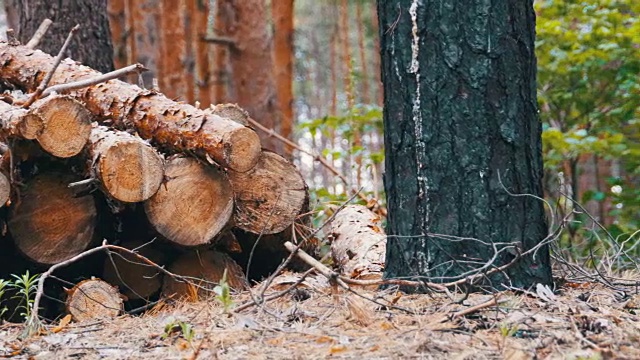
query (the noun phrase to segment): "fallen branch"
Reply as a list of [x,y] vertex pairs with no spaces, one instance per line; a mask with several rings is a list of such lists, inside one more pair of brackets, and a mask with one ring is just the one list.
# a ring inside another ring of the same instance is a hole
[[36,90],[23,106],[25,108],[27,108],[37,100],[39,99],[41,95],[48,85],[61,62],[74,34],[78,31],[80,26],[77,25],[72,28],[67,37],[54,61],[53,65],[45,77]]
[[144,65],[137,63],[120,69],[88,79],[84,79],[77,81],[64,84],[55,85],[48,88],[42,93],[42,97],[46,97],[53,93],[59,93],[76,90],[95,85],[111,80],[120,78],[133,73],[140,73],[149,70]]
[[32,37],[29,41],[25,46],[30,49],[35,49],[35,48],[40,42],[48,30],[50,26],[53,23],[51,19],[46,18],[48,19],[44,19]]

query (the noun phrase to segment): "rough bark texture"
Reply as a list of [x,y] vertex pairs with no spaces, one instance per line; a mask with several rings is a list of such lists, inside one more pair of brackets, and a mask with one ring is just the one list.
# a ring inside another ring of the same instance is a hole
[[281,232],[292,224],[308,202],[308,190],[304,180],[299,172],[293,164],[279,155],[269,151],[264,151],[256,166],[248,172],[240,173],[229,170],[229,175],[235,196],[236,211],[234,217],[236,227],[257,234],[272,234]]
[[222,171],[210,166],[204,165],[194,158],[175,157],[167,161],[165,172],[167,180],[156,194],[145,202],[145,210],[148,218],[152,225],[162,236],[175,243],[186,246],[193,246],[207,244],[225,227],[230,220],[233,212],[233,192],[227,176]]
[[[281,129],[278,120],[278,106],[273,71],[264,71],[264,69],[273,69],[271,43],[267,30],[266,6],[264,0],[221,0],[218,9],[221,13],[218,19],[222,20],[217,35],[233,38],[235,43],[230,49],[229,61],[231,72],[229,101],[237,102],[239,106],[248,111],[260,123],[280,133]],[[282,143],[275,139],[264,134],[260,134],[264,148],[281,153],[283,149]]]
[[[214,115],[209,115],[189,105],[177,103],[163,96],[117,80],[104,83],[73,92],[73,96],[83,101],[89,110],[100,118],[112,120],[115,126],[122,128],[135,128],[142,138],[154,140],[156,144],[172,151],[189,151],[214,160],[222,165],[238,171],[246,171],[254,167],[260,153],[260,143],[257,134],[248,128]],[[0,42],[0,76],[9,82],[33,91],[37,87],[52,63],[52,57],[39,51],[32,51],[21,46],[13,46]],[[64,60],[52,78],[51,85],[65,83],[81,79],[92,78],[101,74],[86,67],[80,66],[69,60]]]
[[[294,0],[280,0],[278,1],[272,1],[272,13],[274,28],[274,69],[276,81],[277,95],[280,113],[280,135],[291,140],[293,128],[293,63],[294,51],[293,47],[294,33]],[[285,145],[286,156],[290,158],[293,149]],[[261,114],[255,114],[256,117]]]
[[57,54],[62,46],[69,32],[76,24],[80,24],[80,29],[73,39],[67,51],[67,55],[75,60],[102,72],[107,72],[113,70],[113,51],[107,14],[107,0],[99,0],[51,1],[47,0],[23,0],[16,3],[20,16],[20,24],[18,36],[22,43],[26,43],[32,36],[42,21],[47,18],[51,19],[53,23],[49,29],[44,40],[39,44],[38,48],[50,54]]
[[108,283],[99,279],[88,279],[79,283],[69,291],[66,303],[68,313],[72,315],[74,320],[78,322],[97,320],[103,320],[112,319],[118,316],[123,310],[123,300],[120,294],[116,288]]
[[[164,282],[162,291],[164,296],[192,296],[193,292],[197,292],[198,296],[205,298],[211,297],[213,293],[213,289],[218,282],[222,279],[225,269],[227,270],[227,282],[232,289],[239,291],[246,289],[248,285],[245,279],[243,271],[238,264],[226,254],[219,252],[208,250],[210,251],[191,251],[180,256],[174,263],[169,266],[168,270],[174,274],[191,277],[191,281],[199,286],[197,287],[180,281],[167,276]],[[204,280],[206,281],[198,281],[198,279]]]
[[193,101],[188,94],[192,89],[188,88],[186,79],[192,75],[185,71],[185,65],[187,58],[187,45],[184,19],[186,0],[162,0],[161,32],[163,47],[162,59],[163,63],[163,70],[159,80],[160,90],[168,97],[174,99],[178,99],[189,102]]
[[14,136],[37,141],[45,151],[57,157],[66,158],[79,154],[87,143],[91,129],[92,114],[79,102],[67,96],[50,96],[36,102],[27,110],[0,101],[0,122],[6,135]]
[[192,40],[195,51],[195,80],[197,92],[196,100],[200,102],[203,108],[207,108],[211,103],[211,87],[209,55],[209,45],[203,40],[207,35],[209,11],[209,0],[189,0],[195,3],[194,25],[192,28]]
[[[492,247],[469,238],[496,243],[518,242],[523,250],[530,249],[547,235],[543,202],[528,196],[512,196],[507,193],[542,195],[541,125],[536,115],[536,64],[534,52],[535,24],[533,1],[509,0],[489,3],[479,2],[449,2],[396,0],[378,2],[385,97],[384,115],[386,154],[385,188],[387,192],[389,215],[386,277],[428,277],[437,278],[459,274],[480,267],[474,260],[488,261],[494,254]],[[534,257],[527,257],[505,272],[515,287],[526,287],[535,283],[551,283],[548,248],[542,248]],[[495,266],[513,260],[514,252],[504,251],[499,254]],[[492,286],[498,289],[507,277],[500,275],[493,278]],[[453,242],[434,234],[443,234],[468,238]]]
[[349,205],[338,212],[331,223],[330,231],[333,238],[331,245],[331,251],[334,263],[344,275],[357,279],[381,279],[385,263],[386,241],[386,235],[383,231],[381,217],[361,205]]
[[364,30],[365,23],[363,20],[362,11],[363,13],[363,2],[357,1],[355,7],[356,5],[356,22],[358,37],[358,45],[361,68],[361,81],[362,85],[361,94],[360,98],[362,103],[366,104],[370,104],[370,98],[369,75],[368,66],[365,49],[365,28]]
[[[122,254],[122,257],[114,254],[112,254],[113,263],[109,257],[105,259],[103,279],[111,284],[116,285],[122,294],[126,296],[128,300],[137,299],[147,299],[158,292],[161,288],[163,275],[159,270],[144,263],[134,256]],[[120,245],[131,250],[139,248],[136,252],[143,256],[160,265],[164,265],[166,261],[166,255],[152,244],[145,244],[141,241],[134,241]]]
[[99,179],[104,191],[115,199],[125,202],[139,202],[147,200],[157,192],[164,178],[164,168],[163,159],[153,147],[139,137],[120,131],[111,130],[103,126],[95,126],[91,133],[89,150],[91,158],[91,168],[94,173],[95,178]]
[[126,16],[126,6],[127,1],[123,0],[108,0],[107,3],[108,9],[107,9],[114,53],[113,60],[116,68],[121,68],[127,65],[127,38],[131,33],[127,31]]
[[[146,88],[152,88],[153,78],[162,78],[163,69],[160,65],[165,45],[160,38],[162,9],[160,0],[128,0],[128,10],[126,17],[129,25],[125,45],[128,49],[127,64],[141,63],[150,70],[141,74]],[[132,78],[133,82],[137,84],[137,78]],[[121,41],[118,46],[123,44]]]
[[82,252],[89,246],[93,239],[97,213],[93,198],[89,196],[74,198],[72,191],[67,187],[69,183],[80,180],[69,175],[51,172],[40,174],[26,183],[27,187],[22,191],[20,200],[12,205],[8,221],[9,230],[18,249],[28,258],[38,263],[45,264],[55,264],[68,259]]

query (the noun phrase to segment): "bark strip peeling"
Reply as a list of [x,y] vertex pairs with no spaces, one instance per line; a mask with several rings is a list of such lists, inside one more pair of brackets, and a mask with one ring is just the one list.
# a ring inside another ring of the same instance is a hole
[[[212,114],[208,114],[190,105],[173,101],[160,94],[142,89],[136,86],[117,80],[110,81],[72,92],[71,95],[84,102],[89,110],[101,120],[111,120],[115,127],[135,129],[143,139],[151,139],[158,145],[170,151],[181,151],[194,152],[202,157],[239,172],[249,171],[257,163],[261,150],[260,141],[257,134],[252,130],[227,119]],[[0,46],[0,76],[7,81],[28,91],[35,91],[53,62],[52,57],[38,50],[31,50],[21,45],[13,46],[3,42]],[[61,63],[51,81],[51,85],[61,84],[99,76],[101,73],[67,59]]]

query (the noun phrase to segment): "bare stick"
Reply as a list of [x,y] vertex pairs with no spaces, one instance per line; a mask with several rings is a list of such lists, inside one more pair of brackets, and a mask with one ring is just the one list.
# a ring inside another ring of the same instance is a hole
[[76,24],[71,30],[58,54],[54,60],[54,63],[52,67],[36,90],[29,99],[22,107],[27,108],[37,100],[41,97],[40,96],[48,85],[54,74],[57,68],[61,62],[74,34],[77,32],[80,26]]
[[[316,161],[320,163],[341,180],[346,187],[351,189],[351,193],[358,193],[359,198],[365,201],[369,201],[365,195],[359,192],[354,188],[350,186],[348,181],[344,175],[328,162],[328,160],[321,156],[304,149],[294,142],[286,138],[279,134],[274,130],[266,127],[256,121],[250,117],[246,118],[250,124],[271,136],[279,140],[289,146],[312,157]],[[381,208],[380,210],[383,216],[387,216],[386,209]]]
[[62,93],[62,92],[75,90],[91,86],[128,75],[132,73],[140,73],[148,70],[145,66],[139,63],[137,63],[102,75],[87,79],[84,79],[69,83],[55,85],[48,88],[41,94],[43,98],[48,96],[53,93]]
[[48,19],[44,19],[32,37],[29,41],[25,46],[30,49],[35,49],[35,48],[40,42],[48,30],[51,24],[52,24],[52,20]]

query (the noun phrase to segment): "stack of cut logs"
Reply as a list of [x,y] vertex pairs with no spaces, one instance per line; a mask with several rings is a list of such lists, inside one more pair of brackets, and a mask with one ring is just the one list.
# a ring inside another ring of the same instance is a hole
[[[259,272],[262,265],[272,271],[288,253],[282,244],[295,238],[301,241],[305,234],[292,235],[293,224],[308,212],[308,190],[303,178],[293,164],[278,154],[262,150],[258,135],[243,122],[248,115],[234,105],[221,105],[204,110],[171,100],[159,93],[117,80],[111,80],[73,90],[65,90],[65,84],[74,84],[82,80],[99,78],[102,74],[68,59],[61,61],[48,85],[53,91],[47,91],[29,106],[25,106],[55,63],[51,55],[14,43],[0,43],[0,78],[5,92],[0,102],[0,118],[4,142],[0,146],[0,200],[6,209],[5,235],[25,259],[42,266],[62,263],[106,240],[136,251],[176,274],[218,282],[226,268],[229,285],[240,290],[247,285],[242,269],[253,249],[252,267]],[[148,299],[162,291],[165,295],[190,293],[189,286],[161,273],[157,268],[142,265],[130,256],[105,256],[100,277],[116,287],[128,299]],[[107,294],[109,287],[82,282],[80,293]],[[67,305],[85,313],[93,311],[90,304],[71,298]],[[0,275],[12,272],[0,265]],[[113,230],[113,236],[101,231],[105,227]],[[108,220],[114,226],[102,226]]]

